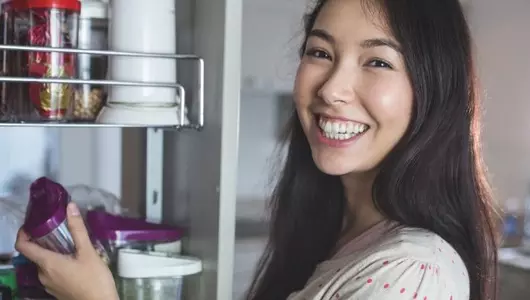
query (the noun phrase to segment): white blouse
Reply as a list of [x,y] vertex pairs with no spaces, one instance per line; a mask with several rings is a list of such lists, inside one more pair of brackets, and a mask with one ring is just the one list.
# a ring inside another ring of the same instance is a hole
[[469,300],[469,277],[464,263],[452,246],[436,234],[426,230],[401,226],[389,221],[385,221],[376,225],[344,246],[334,257],[320,264],[306,285],[304,289],[291,295],[287,300],[364,300],[368,299],[385,300],[414,299],[425,300]]

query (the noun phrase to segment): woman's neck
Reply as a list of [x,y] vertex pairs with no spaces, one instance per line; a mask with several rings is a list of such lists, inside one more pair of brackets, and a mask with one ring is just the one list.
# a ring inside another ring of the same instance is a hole
[[372,193],[372,188],[375,177],[375,174],[369,173],[371,174],[350,174],[342,176],[341,178],[345,191],[347,202],[347,206],[345,211],[343,232],[337,246],[340,247],[352,239],[358,236],[374,225],[385,219],[384,216],[377,210],[373,202]]

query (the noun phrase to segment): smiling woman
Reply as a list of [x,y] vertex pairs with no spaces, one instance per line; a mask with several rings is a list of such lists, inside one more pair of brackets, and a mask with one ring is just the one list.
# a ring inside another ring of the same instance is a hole
[[294,90],[294,110],[288,133],[289,148],[283,171],[272,198],[272,226],[269,241],[248,296],[252,300],[287,299],[291,300],[314,299],[470,299],[477,300],[496,299],[496,240],[491,196],[479,149],[479,100],[477,96],[469,30],[458,0],[320,0],[306,17],[305,34]]
[[[321,12],[308,36],[295,85],[295,100],[299,117],[305,133],[309,140],[315,163],[323,172],[332,175],[342,175],[346,173],[367,171],[372,170],[395,145],[403,135],[409,123],[412,104],[412,90],[403,58],[391,36],[384,31],[383,27],[366,18],[365,12],[358,3],[344,6],[339,4],[326,6]],[[328,128],[319,128],[319,122],[325,123]],[[339,17],[348,17],[347,22]]]

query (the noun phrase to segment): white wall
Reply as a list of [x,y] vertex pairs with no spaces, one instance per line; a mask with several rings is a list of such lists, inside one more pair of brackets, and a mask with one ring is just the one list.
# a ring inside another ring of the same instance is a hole
[[57,139],[54,139],[53,130],[48,128],[13,128],[5,127],[0,129],[0,194],[7,194],[11,192],[12,180],[16,179],[26,181],[19,184],[27,185],[38,177],[45,175],[50,176],[49,171],[54,172],[47,167],[55,162],[55,167],[58,167],[53,155],[57,153],[57,145]]
[[105,190],[112,193],[118,197],[121,197],[122,191],[122,129],[114,128],[63,128],[59,130],[59,165],[58,180],[61,184],[66,185],[84,184]]

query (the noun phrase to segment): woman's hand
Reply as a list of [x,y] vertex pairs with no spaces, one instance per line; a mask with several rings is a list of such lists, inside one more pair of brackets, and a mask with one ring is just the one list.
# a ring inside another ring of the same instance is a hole
[[45,249],[30,241],[29,236],[21,229],[18,235],[16,245],[16,249],[39,267],[39,279],[46,289],[48,293],[60,300],[119,300],[113,278],[111,272],[98,255],[90,240],[82,218],[76,205],[72,203],[68,207],[68,215],[67,220],[69,229],[75,242],[76,252],[74,256],[62,255]]

